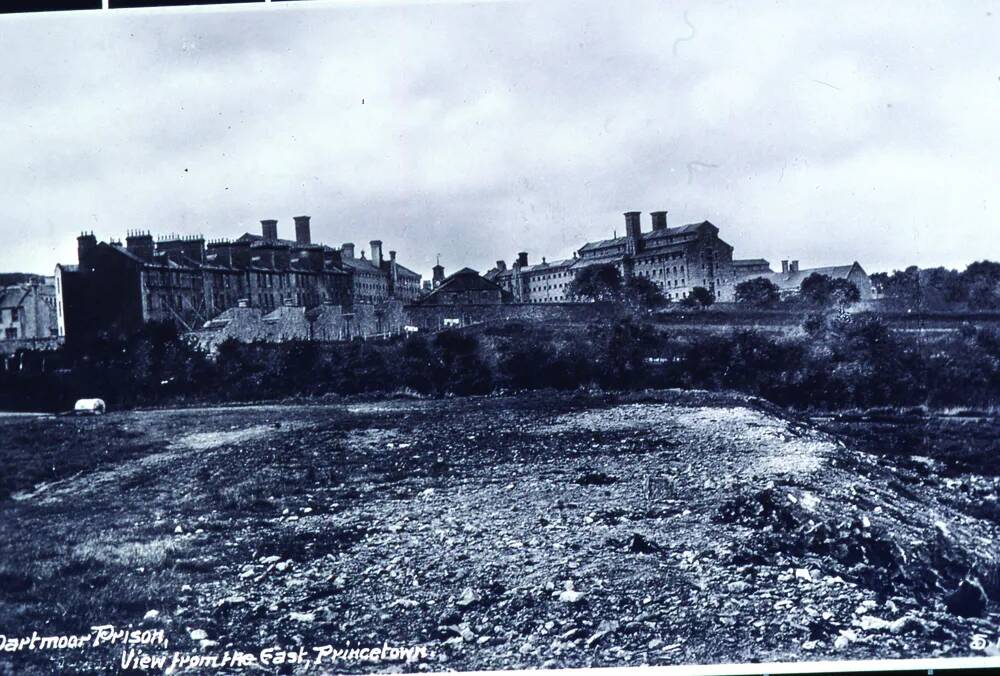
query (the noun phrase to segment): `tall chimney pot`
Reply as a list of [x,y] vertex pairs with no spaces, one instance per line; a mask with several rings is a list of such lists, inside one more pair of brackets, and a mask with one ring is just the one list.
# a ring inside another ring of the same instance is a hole
[[624,212],[626,223],[626,237],[638,237],[641,231],[641,227],[640,220],[641,212],[636,211]]
[[653,231],[667,230],[667,211],[659,211],[651,212],[650,217],[651,215],[652,227]]
[[370,242],[371,252],[371,262],[376,267],[381,267],[382,259],[382,242],[379,240],[373,240]]
[[781,263],[782,273],[788,274],[789,270],[789,264],[788,260],[782,260]]
[[296,243],[301,244],[311,244],[310,221],[310,216],[296,216],[294,218]]
[[277,220],[273,219],[266,219],[261,220],[262,232],[263,239],[274,240],[278,239],[277,228]]
[[519,252],[517,260],[519,267],[528,267],[528,252]]

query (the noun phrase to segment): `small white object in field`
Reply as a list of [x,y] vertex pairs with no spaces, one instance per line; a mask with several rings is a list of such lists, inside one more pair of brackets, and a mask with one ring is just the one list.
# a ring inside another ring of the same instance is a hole
[[99,415],[106,412],[106,403],[101,399],[93,398],[95,399],[83,399],[77,400],[74,406],[74,413],[79,414],[84,414]]

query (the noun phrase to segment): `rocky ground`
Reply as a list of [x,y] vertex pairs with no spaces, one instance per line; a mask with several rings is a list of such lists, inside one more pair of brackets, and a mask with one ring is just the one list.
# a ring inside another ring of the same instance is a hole
[[[311,671],[405,671],[983,655],[969,646],[976,635],[998,638],[997,496],[1000,483],[995,475],[942,472],[941,462],[924,456],[884,458],[849,448],[841,440],[757,401],[733,396],[670,392],[638,395],[572,395],[416,400],[115,413],[99,418],[0,418],[9,458],[26,458],[31,446],[64,449],[16,478],[0,509],[0,635],[83,633],[94,623],[164,629],[171,650],[205,655],[277,647],[426,646],[429,655],[408,662],[343,660]],[[0,673],[93,671],[117,664],[122,648],[0,653]],[[284,664],[286,674],[306,670],[306,664]]]

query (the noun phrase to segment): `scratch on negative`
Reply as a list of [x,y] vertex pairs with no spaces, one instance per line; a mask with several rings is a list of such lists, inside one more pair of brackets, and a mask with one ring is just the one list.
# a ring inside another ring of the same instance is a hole
[[838,91],[840,91],[840,88],[826,82],[814,79],[813,82],[829,87]]
[[678,47],[679,43],[692,40],[696,35],[696,27],[689,21],[687,9],[684,11],[683,17],[684,21],[691,30],[691,34],[688,36],[675,39],[672,48],[673,55],[676,57],[678,53]]
[[693,183],[694,171],[696,168],[701,169],[705,168],[710,169],[718,168],[719,165],[706,163],[698,161],[692,161],[687,163],[689,178],[688,183]]

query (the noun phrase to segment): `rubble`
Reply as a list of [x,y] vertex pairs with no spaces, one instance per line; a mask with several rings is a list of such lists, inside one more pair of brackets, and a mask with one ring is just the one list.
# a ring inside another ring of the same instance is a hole
[[[353,645],[379,640],[430,646],[434,659],[399,666],[403,671],[654,665],[789,659],[859,659],[971,655],[967,638],[998,618],[995,588],[989,581],[991,545],[1000,537],[998,522],[972,515],[959,488],[940,483],[909,490],[916,470],[858,452],[826,436],[741,401],[704,403],[694,394],[593,395],[552,393],[535,398],[475,398],[410,402],[402,413],[395,405],[301,407],[273,433],[176,460],[161,469],[171,485],[200,486],[203,492],[163,493],[154,507],[145,492],[125,490],[108,512],[117,515],[125,504],[139,524],[157,508],[155,536],[170,543],[171,585],[162,604],[144,599],[139,614],[155,604],[164,624],[191,625],[190,640],[232,645],[324,645],[334,636]],[[220,506],[209,487],[191,479],[204,467],[238,467],[255,482],[241,510]],[[145,536],[120,525],[110,545],[86,522],[78,537],[109,562],[123,544]],[[65,506],[77,513],[105,497],[89,488],[83,476]],[[219,413],[219,421],[261,425],[261,411]],[[176,519],[204,530],[205,540],[169,535]],[[988,483],[963,474],[971,496]],[[670,477],[652,496],[646,477]],[[137,567],[117,571],[139,588]],[[350,671],[383,671],[388,665],[350,665]],[[938,468],[921,462],[923,480],[934,478]],[[84,568],[73,582],[81,585],[97,575]],[[448,465],[442,474],[430,471],[439,458]]]

